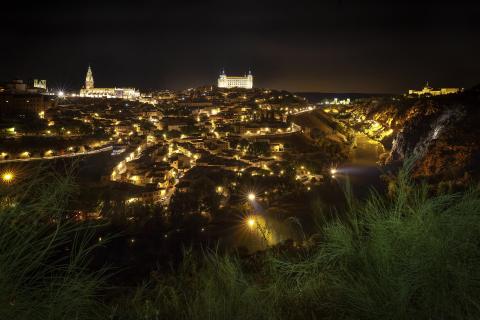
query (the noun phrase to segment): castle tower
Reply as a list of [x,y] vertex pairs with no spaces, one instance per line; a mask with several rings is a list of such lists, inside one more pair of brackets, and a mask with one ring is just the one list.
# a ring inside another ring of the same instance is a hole
[[219,88],[223,88],[227,87],[227,77],[224,69],[223,68],[218,79],[218,86]]
[[251,89],[252,87],[253,89],[253,76],[251,70],[248,71],[247,82],[247,88]]
[[93,89],[94,87],[94,81],[92,71],[90,66],[89,65],[87,72],[85,82],[85,89]]

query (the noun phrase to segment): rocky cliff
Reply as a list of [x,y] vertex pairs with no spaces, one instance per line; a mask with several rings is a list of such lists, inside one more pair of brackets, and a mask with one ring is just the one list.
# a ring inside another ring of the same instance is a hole
[[364,101],[355,105],[354,109],[363,113],[367,119],[372,119],[379,123],[385,128],[394,129],[390,143],[391,150],[385,160],[387,164],[398,163],[410,156],[415,157],[416,163],[413,174],[417,177],[423,177],[434,183],[443,182],[454,184],[463,184],[471,180],[478,180],[480,173],[480,85],[462,93],[445,96],[414,98],[404,98]]

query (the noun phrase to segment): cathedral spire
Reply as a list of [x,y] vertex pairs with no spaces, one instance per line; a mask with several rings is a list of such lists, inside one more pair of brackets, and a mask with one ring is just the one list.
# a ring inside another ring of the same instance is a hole
[[93,75],[90,64],[88,67],[88,68],[85,81],[85,89],[93,89],[94,87],[94,82]]

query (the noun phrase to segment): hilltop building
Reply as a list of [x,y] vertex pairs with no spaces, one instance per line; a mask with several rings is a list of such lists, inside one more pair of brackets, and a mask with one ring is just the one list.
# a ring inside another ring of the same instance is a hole
[[56,100],[54,96],[46,94],[43,85],[44,83],[46,88],[46,81],[42,80],[42,87],[35,86],[35,82],[31,85],[19,79],[15,79],[10,82],[0,85],[0,116],[11,115],[16,115],[37,114],[41,117],[47,109],[56,105]]
[[47,90],[47,84],[46,80],[37,79],[33,79],[32,83],[32,87],[40,90],[44,92],[48,91]]
[[85,83],[85,89],[89,90],[94,89],[94,83],[93,74],[90,65],[89,65],[86,76]]
[[457,93],[463,91],[463,88],[444,88],[434,89],[430,87],[428,81],[422,90],[410,90],[408,91],[408,95],[417,95],[415,96],[429,95],[434,96],[452,94]]
[[140,96],[140,92],[134,88],[95,88],[93,74],[90,66],[89,66],[86,74],[85,83],[84,87],[80,91],[80,96],[83,97],[106,98],[117,98],[131,100],[137,100]]
[[231,76],[227,76],[224,70],[223,70],[218,79],[218,87],[221,88],[239,88],[252,89],[253,87],[253,77],[251,73],[251,71],[249,71],[248,75],[243,76],[245,77]]

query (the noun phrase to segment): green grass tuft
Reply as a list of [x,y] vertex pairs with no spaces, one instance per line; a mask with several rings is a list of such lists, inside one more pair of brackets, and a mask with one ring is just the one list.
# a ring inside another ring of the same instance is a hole
[[0,264],[0,319],[100,319],[108,313],[99,298],[99,290],[104,282],[103,270],[99,272],[91,272],[86,269],[92,250],[97,246],[91,244],[94,231],[90,226],[81,225],[64,220],[65,206],[75,189],[70,173],[59,175],[44,168],[40,168],[16,184],[3,185],[0,190]]

